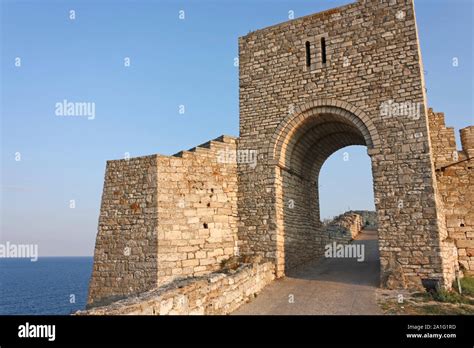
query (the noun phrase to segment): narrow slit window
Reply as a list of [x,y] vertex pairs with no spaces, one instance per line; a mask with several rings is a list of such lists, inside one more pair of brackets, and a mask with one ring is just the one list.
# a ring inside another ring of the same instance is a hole
[[311,66],[311,57],[310,46],[310,42],[308,41],[307,40],[305,45],[306,49],[306,66],[309,67]]
[[321,40],[321,47],[322,63],[325,64],[326,64],[326,42],[324,37],[322,37]]

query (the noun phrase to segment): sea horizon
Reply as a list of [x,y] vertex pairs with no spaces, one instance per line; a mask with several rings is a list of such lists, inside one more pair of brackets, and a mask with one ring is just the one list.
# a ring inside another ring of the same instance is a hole
[[93,256],[39,256],[36,261],[32,261],[28,258],[0,258],[0,315],[68,315],[85,308],[89,282],[92,270]]

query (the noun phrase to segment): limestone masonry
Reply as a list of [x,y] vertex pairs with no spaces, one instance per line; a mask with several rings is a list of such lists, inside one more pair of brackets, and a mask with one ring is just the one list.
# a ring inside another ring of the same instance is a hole
[[444,113],[436,113],[429,109],[429,117],[430,135],[439,193],[441,197],[446,220],[446,225],[449,239],[453,240],[457,248],[459,265],[466,275],[474,275],[474,160],[474,126],[466,127],[460,131],[462,147],[461,151],[457,150],[455,138],[454,129],[445,127]]
[[86,311],[81,311],[76,314],[99,315],[186,315],[211,314],[229,314],[242,304],[254,297],[275,278],[274,273],[274,265],[270,262],[260,264],[244,265],[230,274],[212,273],[204,276],[177,281],[153,290],[114,303],[108,306],[96,307]]
[[[276,277],[282,277],[290,269],[323,255],[325,244],[334,240],[350,241],[362,225],[376,226],[378,231],[382,286],[419,288],[423,279],[435,280],[443,287],[450,288],[456,274],[474,274],[474,126],[461,129],[462,150],[457,149],[453,129],[445,126],[444,115],[427,108],[422,64],[412,0],[360,0],[351,4],[255,31],[239,39],[240,134],[238,138],[223,136],[192,149],[172,156],[155,155],[107,162],[93,269],[88,301],[89,306],[98,306],[135,295],[154,293],[149,306],[127,307],[130,313],[228,313]],[[324,162],[333,152],[350,145],[365,145],[371,159],[376,213],[351,212],[339,219],[339,227],[347,231],[342,239],[319,219],[318,175]],[[221,272],[227,261],[248,264],[241,260],[252,260],[253,264],[244,269],[247,279],[223,273],[219,285],[210,290],[208,277]],[[180,310],[179,295],[192,305]],[[187,281],[185,290],[174,285]]]

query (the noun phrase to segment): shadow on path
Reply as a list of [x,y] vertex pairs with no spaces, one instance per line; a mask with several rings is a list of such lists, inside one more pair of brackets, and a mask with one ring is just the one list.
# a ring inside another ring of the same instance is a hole
[[326,258],[315,260],[289,273],[285,278],[276,280],[262,291],[257,298],[242,306],[232,314],[242,315],[247,314],[287,314],[291,315],[302,314],[313,314],[317,315],[332,314],[383,314],[376,304],[375,291],[379,285],[379,275],[380,271],[377,236],[376,231],[363,230],[353,243],[365,245],[365,260],[359,263],[356,258],[334,258],[330,259]]

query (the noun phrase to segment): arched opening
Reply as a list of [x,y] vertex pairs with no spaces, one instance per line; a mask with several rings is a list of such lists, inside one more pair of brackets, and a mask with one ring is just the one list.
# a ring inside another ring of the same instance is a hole
[[320,218],[323,223],[327,223],[339,215],[349,211],[374,212],[375,210],[373,187],[373,181],[371,169],[371,159],[368,155],[366,146],[352,145],[341,149],[333,153],[324,163],[320,171],[319,178],[319,186]]
[[378,287],[380,283],[380,259],[378,239],[378,222],[374,199],[371,159],[365,146],[351,145],[340,149],[327,158],[320,170],[318,184],[320,215],[323,228],[322,233],[327,239],[327,243],[324,247],[325,254],[323,262],[310,262],[304,270],[288,271],[288,275],[300,276],[309,270],[314,270],[312,274],[317,274],[316,270],[323,267],[327,270],[323,276],[315,276],[314,278],[323,281],[327,280],[355,284],[361,284]]
[[284,121],[277,130],[275,145],[273,152],[277,167],[276,177],[277,225],[279,239],[277,243],[277,267],[281,275],[309,261],[323,256],[326,245],[330,242],[332,237],[327,231],[321,221],[318,186],[320,170],[325,162],[334,152],[351,145],[359,145],[372,149],[374,145],[374,139],[379,140],[375,129],[368,119],[363,120],[353,112],[338,106],[314,106]]

